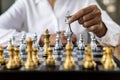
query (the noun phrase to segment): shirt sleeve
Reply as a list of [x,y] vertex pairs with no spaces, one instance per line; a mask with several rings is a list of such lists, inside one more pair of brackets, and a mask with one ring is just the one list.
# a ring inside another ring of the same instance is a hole
[[111,19],[105,11],[103,11],[102,14],[102,19],[105,24],[107,28],[107,30],[106,34],[102,37],[101,38],[97,37],[98,41],[103,45],[111,46],[115,46],[113,47],[120,45],[120,26]]
[[120,45],[120,27],[117,23],[113,21],[109,15],[108,15],[106,11],[102,10],[95,0],[91,0],[90,2],[89,0],[89,5],[95,4],[96,5],[99,7],[102,13],[102,20],[106,26],[107,27],[107,31],[105,35],[102,37],[101,38],[96,36],[98,41],[99,41],[99,43],[105,46],[115,46],[113,47]]
[[[17,41],[19,41],[23,33],[24,32],[26,34],[26,38],[31,37],[32,37],[34,33],[28,33],[23,31],[22,31],[24,22],[25,22],[25,10],[26,12],[25,7],[24,0],[16,0],[14,4],[5,12],[0,16],[0,45],[3,46],[7,46],[8,42],[9,39],[13,36],[15,36]],[[38,40],[40,37],[41,36],[38,36]]]

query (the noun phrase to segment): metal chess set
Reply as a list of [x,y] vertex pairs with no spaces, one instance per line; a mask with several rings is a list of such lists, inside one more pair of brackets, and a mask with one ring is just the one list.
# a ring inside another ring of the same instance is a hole
[[20,40],[20,44],[18,47],[15,42],[15,37],[10,38],[8,45],[5,49],[0,47],[0,64],[1,62],[0,70],[5,70],[3,71],[10,70],[15,70],[24,71],[28,70],[47,71],[58,71],[73,70],[75,71],[90,70],[100,71],[105,70],[111,70],[115,71],[116,70],[120,70],[118,65],[119,63],[119,61],[115,62],[112,57],[112,53],[113,49],[110,47],[105,47],[99,46],[97,45],[95,35],[94,36],[91,32],[91,43],[86,45],[84,42],[83,37],[80,33],[80,38],[78,42],[77,46],[74,46],[72,42],[72,37],[73,31],[72,33],[71,27],[69,23],[69,19],[70,15],[68,13],[66,16],[66,20],[67,28],[64,34],[67,38],[67,43],[65,47],[64,48],[61,42],[60,31],[57,31],[56,34],[56,43],[54,47],[52,47],[48,44],[50,43],[49,37],[50,37],[49,31],[47,28],[44,34],[44,46],[42,47],[39,46],[37,42],[37,34],[35,33],[33,37],[34,38],[30,38],[26,39],[26,35],[24,34],[23,34],[21,39]]
[[[43,71],[65,71],[64,67],[63,69],[63,64],[65,60],[66,55],[65,50],[65,46],[63,50],[59,50],[58,52],[58,50],[54,50],[53,54],[56,61],[56,62],[55,66],[46,66],[45,57],[42,56],[43,51],[44,51],[43,47],[40,47],[38,52],[39,60],[40,58],[40,63],[38,67],[30,70]],[[83,71],[87,69],[84,69],[82,64],[83,60],[85,57],[85,51],[79,50],[78,47],[74,47],[73,51],[72,52],[72,56],[74,60],[76,65],[75,68],[74,68],[70,70],[77,71]],[[91,70],[95,71],[104,71],[104,69],[101,63],[100,62],[101,59],[103,55],[102,51],[96,51],[94,55],[94,61],[97,63],[97,67],[94,69]],[[13,70],[24,71],[28,70],[24,68],[24,64],[27,58],[27,54],[26,52],[22,55],[21,56],[22,60],[24,61],[20,68],[16,69],[11,69]],[[8,61],[9,59],[8,51],[6,50],[4,51],[5,57]],[[6,69],[4,64],[3,67],[0,68],[0,70],[9,71],[9,69]],[[118,66],[117,68],[116,68],[112,71],[120,70]],[[53,46],[52,48],[54,48]],[[95,55],[96,54],[98,55]]]

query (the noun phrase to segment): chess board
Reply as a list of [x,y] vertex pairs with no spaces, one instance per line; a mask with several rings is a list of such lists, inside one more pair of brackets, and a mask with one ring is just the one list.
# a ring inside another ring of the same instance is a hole
[[[45,59],[42,55],[43,49],[43,47],[40,47],[39,50],[38,55],[40,59],[41,63],[40,64],[37,68],[31,70],[33,71],[67,71],[65,70],[64,70],[63,65],[64,59],[65,61],[65,55],[66,57],[65,53],[65,49],[63,50],[54,50],[53,54],[57,62],[55,66],[50,67],[46,66]],[[72,56],[74,60],[76,65],[74,69],[71,69],[71,71],[85,71],[87,70],[83,68],[82,63],[83,60],[85,56],[85,52],[80,50],[79,51],[77,47],[74,47],[72,54]],[[93,55],[94,53],[93,57],[94,55],[94,60],[97,64],[97,67],[93,70],[92,68],[92,71],[105,71],[101,63],[100,62],[100,61],[102,57],[102,51],[99,50],[99,51],[94,52]],[[24,68],[24,64],[25,62],[27,57],[27,53],[26,53],[22,55],[21,54],[21,58],[22,58],[24,62],[22,66],[18,69],[16,69],[14,70],[21,71],[28,71]],[[120,65],[119,67],[120,63],[119,60],[118,60],[115,58],[113,58],[117,64],[118,65],[117,68],[116,68],[113,70],[111,71],[120,71]],[[4,51],[5,57],[8,61],[9,60],[8,51]],[[7,69],[6,69],[4,64],[0,69],[2,71],[12,71]]]

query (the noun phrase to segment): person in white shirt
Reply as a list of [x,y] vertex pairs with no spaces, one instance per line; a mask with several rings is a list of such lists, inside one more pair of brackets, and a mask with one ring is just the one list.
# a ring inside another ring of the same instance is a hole
[[65,16],[68,10],[72,15],[70,19],[71,26],[73,33],[74,33],[72,37],[73,43],[77,43],[75,42],[79,40],[79,36],[81,33],[84,37],[84,42],[87,43],[88,43],[89,38],[88,37],[88,33],[89,31],[94,33],[95,34],[97,39],[102,45],[117,46],[120,44],[120,30],[119,25],[114,22],[108,15],[106,12],[101,9],[95,0],[51,0],[16,0],[16,2],[4,13],[0,16],[0,45],[6,46],[9,39],[11,37],[14,35],[16,36],[18,40],[22,37],[21,36],[23,33],[24,32],[26,33],[27,37],[32,37],[34,33],[37,33],[38,37],[38,42],[39,44],[43,44],[43,34],[44,34],[46,29],[48,29],[51,35],[50,38],[50,44],[53,45],[55,44],[56,35],[56,31],[60,30],[61,32],[61,39],[63,44],[66,44],[66,38],[63,33],[66,29],[67,28],[65,22]]

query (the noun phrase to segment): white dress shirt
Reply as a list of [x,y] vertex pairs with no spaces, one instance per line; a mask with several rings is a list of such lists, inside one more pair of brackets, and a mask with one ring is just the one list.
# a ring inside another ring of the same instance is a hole
[[[0,44],[4,46],[8,44],[7,43],[10,37],[14,36],[13,35],[17,37],[17,40],[19,40],[24,31],[26,33],[27,37],[32,37],[34,33],[37,33],[39,41],[41,34],[44,34],[46,29],[48,29],[50,33],[50,34],[55,33],[59,30],[61,31],[65,31],[67,27],[66,28],[65,20],[65,16],[68,10],[72,14],[76,13],[77,11],[90,5],[94,4],[98,5],[96,1],[94,0],[56,0],[55,4],[54,9],[52,9],[48,1],[49,0],[17,0],[5,13],[0,16]],[[107,27],[108,29],[107,33],[103,37],[99,38],[97,36],[98,42],[99,40],[101,44],[103,44],[115,46],[119,45],[120,41],[120,29],[118,25],[110,19],[110,17],[105,13],[107,12],[102,11],[102,17],[103,21]],[[86,29],[76,21],[71,24],[71,26],[72,30],[77,37],[77,40],[79,40],[79,37],[80,33],[83,34],[85,43],[87,43],[89,39],[88,38],[88,33],[87,29]]]

